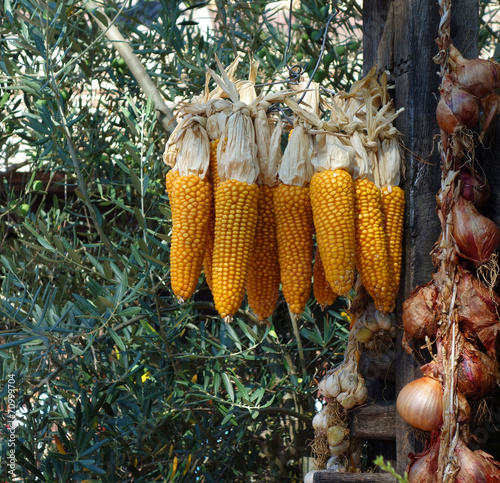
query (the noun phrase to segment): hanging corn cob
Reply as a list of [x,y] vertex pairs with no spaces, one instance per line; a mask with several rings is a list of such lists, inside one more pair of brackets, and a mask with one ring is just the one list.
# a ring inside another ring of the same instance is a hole
[[338,296],[333,291],[327,281],[319,248],[317,248],[315,256],[313,271],[313,287],[315,299],[323,311],[326,307],[333,304]]
[[322,253],[324,270],[328,281],[334,292],[339,295],[344,295],[351,289],[354,278],[354,211],[353,182],[350,172],[352,161],[352,155],[347,149],[336,143],[334,138],[330,135],[325,135],[325,150],[321,150],[321,144],[319,143],[315,167],[316,171],[311,180],[311,201],[318,245]]
[[378,309],[383,312],[393,312],[399,285],[401,267],[404,203],[404,192],[398,188],[401,162],[397,137],[399,133],[396,128],[392,127],[392,122],[402,110],[395,111],[390,100],[387,95],[386,76],[382,75],[381,84],[377,84],[372,90],[364,93],[366,116],[366,144],[373,170],[374,181],[380,192],[380,207],[382,215],[382,223],[385,236],[389,270],[389,281],[387,292],[382,296],[382,300],[376,304]]
[[356,175],[354,183],[355,199],[356,251],[356,266],[364,286],[375,302],[376,308],[382,312],[391,311],[389,292],[392,274],[392,268],[389,263],[387,243],[384,228],[381,206],[381,192],[374,182],[372,165],[365,148],[360,133],[354,132],[350,140],[356,152]]
[[253,63],[250,69],[249,80],[238,84],[240,101],[250,106],[250,110],[254,126],[257,158],[259,166],[259,174],[257,182],[259,190],[258,201],[258,216],[247,281],[247,295],[249,304],[261,321],[267,319],[274,311],[279,295],[279,267],[276,236],[276,228],[273,205],[273,186],[277,180],[277,171],[281,153],[279,144],[281,132],[281,121],[274,140],[274,157],[277,153],[276,144],[280,155],[278,159],[274,158],[270,160],[271,128],[266,113],[269,103],[265,101],[257,100],[257,95],[254,87],[257,73],[258,63]]
[[[205,90],[206,113],[207,121],[206,129],[210,142],[210,176],[212,183],[212,192],[215,199],[216,189],[220,181],[217,166],[217,149],[220,138],[224,130],[227,119],[231,112],[231,102],[221,97],[226,93],[217,85],[211,92],[208,87],[211,77],[207,72]],[[205,254],[203,264],[203,268],[208,286],[212,291],[212,276],[213,254],[215,231],[215,203],[213,203],[210,215],[209,229]],[[226,70],[228,78],[232,79],[239,62],[238,56],[235,60]]]
[[167,173],[167,189],[172,209],[172,238],[170,258],[171,281],[173,292],[181,303],[190,298],[195,291],[201,271],[208,231],[209,218],[212,202],[212,192],[211,185],[206,176],[209,165],[209,141],[205,130],[206,118],[199,116],[192,116],[184,120],[176,134],[175,141],[177,154],[175,167]]
[[312,166],[310,161],[309,140],[303,126],[297,124],[291,133],[287,147],[284,153],[279,171],[279,178],[282,184],[278,185],[274,191],[274,205],[276,221],[276,228],[281,276],[282,290],[291,312],[298,315],[302,313],[310,295],[312,272],[313,228],[312,214],[308,186],[312,173]]
[[292,100],[286,100],[296,115],[315,128],[310,132],[315,134],[315,154],[311,160],[315,171],[312,177],[310,187],[310,196],[318,246],[321,252],[324,270],[329,284],[336,295],[344,295],[351,289],[354,279],[355,262],[354,251],[355,232],[354,227],[354,207],[353,184],[351,173],[353,166],[353,151],[351,147],[343,145],[334,133],[340,131],[337,122],[337,117],[333,116],[331,122],[327,123],[321,121],[316,113],[306,111],[300,107]]
[[239,308],[244,297],[251,252],[253,245],[257,220],[258,196],[258,188],[255,182],[258,175],[254,129],[248,106],[241,102],[235,85],[228,77],[225,71],[221,68],[222,78],[210,69],[208,71],[232,101],[232,113],[228,118],[217,151],[218,172],[220,179],[215,198],[216,221],[213,260],[213,295],[216,308],[223,319],[227,322],[232,321],[232,316]]
[[274,313],[279,296],[280,272],[276,223],[273,198],[278,179],[278,169],[281,158],[281,142],[282,122],[278,120],[270,136],[272,126],[267,117],[266,112],[268,104],[265,100],[257,109],[257,116],[254,121],[258,151],[259,167],[259,201],[258,220],[256,230],[255,243],[253,248],[247,287],[248,303],[261,320],[265,320]]
[[381,152],[380,183],[382,187],[381,193],[382,193],[381,203],[385,233],[387,238],[389,262],[392,268],[392,276],[389,290],[390,300],[389,306],[394,307],[399,288],[402,264],[402,255],[404,224],[404,218],[405,196],[404,191],[398,186],[400,181],[400,165],[401,163],[399,146],[396,135],[383,141],[380,148]]

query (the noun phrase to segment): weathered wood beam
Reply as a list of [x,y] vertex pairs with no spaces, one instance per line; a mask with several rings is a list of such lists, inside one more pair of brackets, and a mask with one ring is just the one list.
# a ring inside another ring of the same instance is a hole
[[349,427],[351,436],[353,437],[365,439],[396,440],[396,408],[394,402],[390,403],[379,403],[360,408],[352,412],[351,417],[351,421]]
[[396,483],[396,478],[388,474],[379,473],[340,473],[327,470],[314,472],[314,483],[338,483],[342,482],[359,483]]
[[[377,65],[379,72],[388,71],[390,81],[394,86],[393,97],[397,108],[404,107],[405,111],[398,117],[396,125],[403,134],[406,155],[403,185],[406,195],[405,251],[403,265],[403,282],[401,286],[397,312],[400,321],[402,303],[416,286],[426,283],[434,270],[429,254],[440,233],[440,228],[435,210],[436,206],[435,197],[439,189],[441,172],[437,146],[439,131],[435,118],[439,81],[438,73],[439,67],[432,60],[437,52],[436,40],[439,22],[438,3],[415,0],[377,0],[364,3],[364,72],[368,71],[371,66]],[[476,56],[478,32],[478,0],[455,0],[453,4],[451,33],[455,45],[467,57]],[[409,452],[419,450],[419,445],[413,435],[413,429],[396,415],[397,471],[403,474],[408,461],[407,456]],[[419,363],[411,356],[400,350],[396,363],[396,388],[397,392],[408,382],[420,376]],[[367,41],[377,44],[368,46]],[[384,23],[384,28],[380,28],[379,23]]]

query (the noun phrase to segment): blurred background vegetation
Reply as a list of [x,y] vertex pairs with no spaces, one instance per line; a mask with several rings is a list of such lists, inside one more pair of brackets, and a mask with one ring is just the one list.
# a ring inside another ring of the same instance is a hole
[[[281,299],[270,326],[259,326],[245,301],[232,326],[219,320],[203,278],[194,300],[180,307],[170,290],[169,269],[170,210],[164,187],[165,167],[161,159],[167,136],[126,62],[116,52],[89,13],[88,3],[71,0],[5,0],[0,7],[0,366],[2,413],[6,414],[7,378],[14,373],[18,424],[16,429],[17,481],[188,482],[301,481],[308,467],[313,432],[310,421],[317,409],[314,388],[322,374],[341,359],[349,325],[341,301],[323,313],[311,298],[301,321],[299,341],[294,335],[286,305]],[[290,36],[288,29],[288,2],[243,1],[177,2],[162,0],[100,5],[125,38],[172,110],[181,100],[189,100],[204,88],[206,65],[215,69],[214,53],[227,65],[238,55],[243,57],[239,77],[246,77],[250,59],[260,61],[258,83],[284,81],[295,64],[331,90],[347,89],[362,71],[362,0],[294,0]],[[498,39],[492,26],[499,13],[495,1],[484,2],[480,41],[484,52],[493,55]],[[328,26],[323,58],[319,59],[326,22],[336,8],[337,13]],[[5,462],[8,434],[3,424],[0,457]],[[9,480],[7,465],[0,465],[0,476]]]

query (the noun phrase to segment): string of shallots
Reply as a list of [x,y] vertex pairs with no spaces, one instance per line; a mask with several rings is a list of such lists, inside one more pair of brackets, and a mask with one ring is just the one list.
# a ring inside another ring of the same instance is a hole
[[[443,372],[443,422],[440,439],[438,462],[438,476],[443,483],[453,482],[460,468],[457,462],[455,452],[459,437],[458,416],[458,402],[456,386],[457,382],[457,364],[460,353],[458,349],[461,336],[458,325],[458,315],[456,303],[457,285],[457,258],[452,226],[452,210],[456,185],[457,173],[454,169],[454,157],[451,147],[453,134],[449,134],[442,131],[442,137],[439,147],[442,165],[441,187],[437,197],[438,203],[438,212],[442,227],[442,233],[440,242],[434,254],[436,260],[443,275],[441,291],[443,298],[441,320],[436,341],[438,357],[442,362]],[[449,54],[451,42],[450,30],[451,10],[451,0],[439,0],[440,14],[439,37],[437,42],[441,50],[433,60],[441,65],[442,87],[446,76],[450,71]]]

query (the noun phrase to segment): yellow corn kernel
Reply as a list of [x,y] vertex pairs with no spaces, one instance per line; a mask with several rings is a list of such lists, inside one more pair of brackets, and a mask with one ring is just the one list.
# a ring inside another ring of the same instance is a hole
[[280,269],[281,275],[282,291],[292,313],[301,315],[310,296],[311,287],[312,269],[313,235],[314,231],[311,206],[309,196],[309,188],[305,187],[282,184],[274,188],[274,204]]
[[216,214],[215,235],[213,258],[213,278],[212,283],[215,306],[221,317],[229,322],[234,314],[239,308],[244,296],[257,220],[258,198],[258,185],[230,179],[220,183],[217,188],[215,210]]
[[217,149],[219,141],[219,139],[215,139],[217,140],[212,141],[210,145],[210,170],[212,178],[214,189],[217,187],[220,182],[220,177],[218,173],[217,153]]
[[315,298],[317,302],[323,311],[326,306],[332,305],[338,296],[333,291],[327,281],[319,248],[317,248],[314,262],[313,273],[313,289]]
[[211,291],[213,286],[212,284],[213,274],[212,276],[213,264],[213,255],[215,232],[215,208],[214,203],[212,203],[210,212],[209,217],[208,229],[205,254],[203,262],[203,270],[205,274],[205,278]]
[[354,210],[354,191],[352,178],[347,170],[339,168],[334,170],[327,170],[315,173],[311,180],[310,188],[311,202],[318,246],[321,251],[323,264],[327,280],[334,293],[338,295],[345,295],[351,288],[354,280],[355,262],[355,233]]
[[366,178],[359,178],[354,181],[355,195],[356,229],[356,266],[364,286],[373,299],[377,309],[382,312],[391,312],[391,298],[390,294],[391,270],[389,263],[387,244],[384,228],[381,207],[381,192],[377,186]]
[[387,241],[389,262],[392,272],[390,289],[391,299],[390,306],[394,308],[396,300],[400,282],[402,263],[404,220],[405,196],[404,192],[401,188],[393,186],[394,187],[383,187],[382,192],[381,205],[385,232]]
[[[212,278],[213,252],[215,232],[215,207],[213,203],[210,215],[209,230],[207,239],[207,243],[203,265],[203,269],[205,274],[205,278],[211,291],[212,289]],[[217,186],[220,182],[220,178],[218,173],[217,160],[217,147],[220,139],[213,140],[210,146],[210,170],[212,181],[214,199]]]
[[205,252],[209,221],[209,217],[212,201],[212,191],[211,184],[207,179],[202,180],[198,175],[190,175],[186,176],[178,176],[172,186],[173,212],[172,211],[173,221],[170,261],[171,281],[173,291],[177,298],[182,302],[190,298],[195,291],[201,271]]
[[166,189],[170,204],[171,210],[173,209],[173,185],[175,181],[179,176],[179,172],[176,170],[171,169],[167,172],[166,177]]
[[273,192],[274,188],[267,185],[259,185],[258,217],[247,285],[247,294],[249,304],[260,320],[265,320],[274,313],[279,296],[280,274],[276,233],[276,224],[273,203]]

